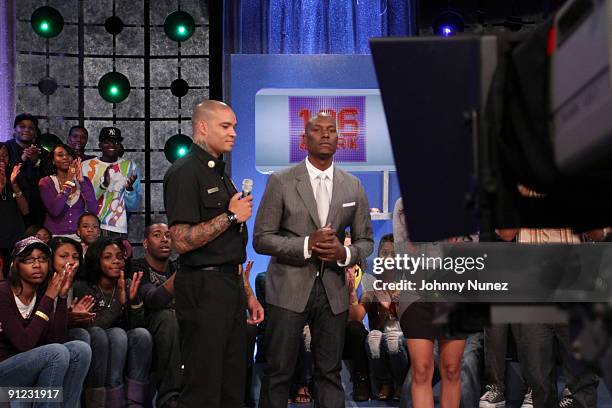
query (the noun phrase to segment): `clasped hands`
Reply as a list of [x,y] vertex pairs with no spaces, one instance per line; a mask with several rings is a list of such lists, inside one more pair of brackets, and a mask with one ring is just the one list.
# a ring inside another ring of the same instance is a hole
[[331,224],[328,224],[324,227],[316,230],[309,236],[308,245],[308,250],[312,252],[312,254],[322,261],[331,262],[338,261],[342,263],[346,261],[346,251],[344,247],[340,242],[336,234],[336,230],[331,228]]

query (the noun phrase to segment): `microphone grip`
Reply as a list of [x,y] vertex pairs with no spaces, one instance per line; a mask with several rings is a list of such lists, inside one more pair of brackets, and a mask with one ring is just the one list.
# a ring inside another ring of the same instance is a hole
[[[244,191],[243,189],[241,198],[244,198],[249,196],[250,194],[251,196],[252,191]],[[245,223],[241,223],[240,225],[239,232],[241,233],[243,232],[244,224]]]

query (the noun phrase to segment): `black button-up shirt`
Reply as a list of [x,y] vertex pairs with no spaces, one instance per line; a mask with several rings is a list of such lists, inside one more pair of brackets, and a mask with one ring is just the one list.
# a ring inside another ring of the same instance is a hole
[[[194,225],[210,220],[227,211],[230,199],[237,191],[225,171],[225,163],[221,160],[215,158],[199,146],[194,143],[188,153],[173,164],[166,173],[164,179],[164,200],[169,226],[180,224]],[[180,256],[180,264],[192,267],[227,265],[237,265],[245,262],[246,256],[247,229],[245,225],[241,234],[239,224],[230,227],[214,240],[203,246]]]

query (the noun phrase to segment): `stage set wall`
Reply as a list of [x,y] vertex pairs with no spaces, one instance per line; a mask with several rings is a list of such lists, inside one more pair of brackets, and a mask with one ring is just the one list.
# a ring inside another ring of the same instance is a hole
[[[132,243],[139,244],[143,237],[146,213],[154,220],[165,220],[162,189],[163,176],[170,164],[163,155],[164,144],[173,134],[182,133],[191,136],[190,115],[195,104],[209,97],[209,41],[208,16],[204,2],[196,0],[158,0],[145,2],[140,0],[16,0],[16,32],[15,107],[17,112],[28,112],[40,117],[40,126],[42,133],[50,132],[65,141],[70,126],[82,124],[89,130],[88,153],[98,155],[98,131],[105,126],[115,126],[121,129],[126,152],[124,157],[137,161],[143,184],[143,197],[139,211],[130,215],[129,238]],[[62,14],[65,22],[64,28],[59,36],[47,40],[36,35],[31,26],[30,20],[33,10],[45,5],[53,6]],[[115,105],[102,100],[96,87],[101,76],[113,70],[113,56],[117,71],[128,77],[131,87],[129,98]],[[166,16],[179,9],[192,15],[196,23],[195,35],[180,44],[171,40],[164,34],[163,23]],[[46,97],[37,88],[38,81],[45,76],[53,77],[60,86],[53,95]],[[170,82],[179,77],[191,85],[188,94],[181,98],[171,95]],[[105,31],[104,21],[114,13],[125,25],[122,32],[114,36]],[[13,137],[5,134],[4,139]]]

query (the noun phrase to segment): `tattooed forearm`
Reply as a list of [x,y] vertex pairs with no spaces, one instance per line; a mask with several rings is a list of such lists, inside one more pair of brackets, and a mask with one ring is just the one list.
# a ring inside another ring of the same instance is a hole
[[249,282],[249,278],[246,274],[242,274],[245,293],[247,297],[253,296],[254,294]]
[[216,238],[229,228],[230,224],[225,214],[221,214],[211,220],[196,225],[178,224],[171,227],[170,231],[174,248],[180,255],[194,250],[207,244]]

